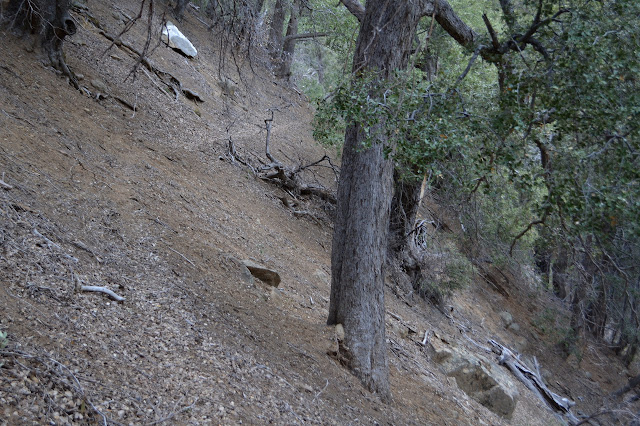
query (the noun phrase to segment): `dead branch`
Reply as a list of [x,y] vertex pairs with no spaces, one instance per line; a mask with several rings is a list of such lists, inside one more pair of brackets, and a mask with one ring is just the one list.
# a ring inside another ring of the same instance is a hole
[[42,238],[46,243],[48,248],[51,249],[52,247],[57,249],[61,249],[61,247],[48,238],[41,234],[38,230],[34,228],[33,230],[33,234],[38,237]]
[[492,339],[488,341],[493,347],[493,351],[499,355],[499,363],[506,366],[517,378],[541,400],[549,406],[555,411],[563,414],[572,425],[578,424],[579,420],[571,413],[571,409],[575,404],[575,402],[554,393],[550,391],[542,379],[538,367],[535,371],[526,366],[514,352]]
[[6,190],[10,190],[13,189],[13,186],[5,182],[4,179],[5,174],[3,172],[2,177],[2,179],[0,179],[0,187],[1,187]]
[[177,254],[185,260],[190,264],[195,267],[197,266],[194,263],[181,253],[174,249],[170,247],[168,247],[170,250]]
[[328,35],[328,33],[322,32],[314,32],[312,33],[302,33],[291,35],[286,36],[284,39],[283,43],[285,43],[289,42],[293,40],[298,40],[312,38],[324,37]]
[[294,216],[299,217],[305,216],[310,218],[315,221],[318,225],[322,226],[322,224],[318,218],[312,213],[308,211],[302,211],[291,209],[291,210],[294,215]]
[[[231,136],[229,136],[228,143],[228,151],[227,156],[232,161],[230,162],[235,163],[236,161],[249,168],[254,176],[257,174],[255,169],[248,161],[243,159],[237,152],[234,144],[232,140]],[[219,159],[225,159],[222,155]]]
[[81,291],[96,292],[100,292],[106,294],[112,299],[116,301],[121,302],[125,300],[125,298],[118,295],[116,293],[109,289],[105,287],[97,286],[81,286],[80,289]]
[[332,204],[337,204],[337,199],[332,193],[321,187],[313,185],[309,185],[301,182],[300,181],[297,175],[297,171],[283,166],[279,163],[266,166],[271,168],[271,171],[265,175],[260,177],[261,179],[272,183],[277,183],[284,189],[300,195],[311,195],[316,196]]
[[337,204],[337,199],[332,193],[321,187],[300,182],[298,173],[310,167],[317,166],[326,159],[336,174],[336,170],[326,154],[319,160],[304,166],[300,166],[293,168],[283,166],[270,152],[270,140],[272,124],[274,118],[273,109],[271,109],[271,118],[264,120],[266,126],[267,134],[265,144],[265,153],[271,163],[261,168],[262,172],[267,173],[260,177],[261,179],[269,182],[278,184],[284,189],[296,195],[311,195],[316,196],[332,204]]
[[316,394],[312,401],[312,402],[316,402],[315,401],[322,393],[327,388],[329,383],[328,379],[326,379],[326,383],[324,387]]
[[274,115],[273,110],[271,110],[271,117],[270,119],[266,119],[264,120],[266,127],[267,132],[265,146],[265,152],[267,157],[274,165],[278,165],[280,164],[271,154],[269,149],[269,145],[271,133],[272,123],[273,123]]
[[13,189],[13,186],[9,184],[2,180],[0,180],[0,185],[3,189],[8,190],[9,190]]
[[[127,51],[131,54],[135,55],[144,67],[155,74],[162,83],[166,85],[168,89],[172,91],[177,99],[180,93],[183,93],[184,89],[182,87],[180,80],[167,71],[162,70],[157,67],[145,56],[144,51],[141,52],[131,45],[108,33],[98,27],[100,29],[99,33],[121,49]],[[162,92],[167,93],[166,91],[162,90],[158,87]]]

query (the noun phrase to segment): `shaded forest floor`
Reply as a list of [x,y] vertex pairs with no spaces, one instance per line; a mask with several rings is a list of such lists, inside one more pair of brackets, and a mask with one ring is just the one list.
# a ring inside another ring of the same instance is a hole
[[[602,405],[604,396],[627,381],[626,370],[602,348],[586,344],[580,358],[563,356],[552,335],[562,324],[562,305],[526,282],[512,282],[507,299],[481,279],[452,299],[449,318],[420,298],[402,293],[390,281],[386,301],[393,403],[383,404],[326,353],[336,344],[334,328],[325,326],[330,284],[331,204],[314,198],[298,197],[297,216],[281,199],[292,195],[254,176],[250,169],[229,155],[230,138],[238,156],[256,166],[269,162],[265,155],[266,120],[274,113],[270,152],[285,165],[304,165],[320,159],[326,153],[311,137],[312,112],[303,96],[273,79],[258,56],[250,61],[243,52],[220,57],[220,47],[231,49],[189,12],[181,27],[200,52],[193,61],[164,46],[158,46],[150,56],[157,68],[171,73],[185,88],[198,93],[203,104],[167,92],[159,76],[142,69],[130,77],[136,59],[125,49],[111,45],[87,16],[78,14],[79,32],[65,44],[68,63],[94,97],[73,89],[63,78],[41,64],[40,55],[30,39],[3,32],[0,47],[0,176],[12,188],[0,190],[0,330],[9,334],[0,365],[0,424],[93,424],[107,421],[114,424],[301,424],[550,424],[559,421],[525,388],[518,383],[520,397],[513,419],[502,419],[461,392],[454,379],[445,376],[419,343],[427,330],[475,351],[461,331],[481,343],[493,337],[508,345],[518,345],[527,357],[536,356],[550,379],[550,388],[577,401],[577,412],[590,413]],[[108,33],[118,34],[127,16],[137,14],[128,1],[90,2],[90,13]],[[277,270],[283,280],[276,289],[248,276],[239,262],[248,258]],[[304,171],[304,180],[335,191],[335,175],[329,167],[313,167]],[[78,291],[81,285],[105,286],[127,299],[119,304],[102,294]],[[123,40],[139,49],[144,39],[144,25],[138,24]],[[504,328],[499,312],[510,311],[521,328],[516,332]]]

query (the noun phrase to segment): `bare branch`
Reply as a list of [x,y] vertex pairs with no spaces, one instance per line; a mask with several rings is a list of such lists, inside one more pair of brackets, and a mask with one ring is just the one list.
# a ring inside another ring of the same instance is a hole
[[533,226],[543,224],[546,222],[546,219],[550,211],[550,207],[547,207],[544,212],[543,216],[540,219],[530,222],[526,228],[520,233],[516,236],[512,242],[510,247],[509,254],[511,257],[515,245],[520,238],[521,238],[533,228]]
[[271,118],[267,119],[264,120],[266,127],[267,132],[265,146],[265,153],[268,159],[274,164],[280,164],[271,154],[270,152],[269,145],[271,133],[272,123],[274,119],[273,109],[272,111],[271,109]]
[[445,31],[460,44],[464,47],[472,48],[474,43],[478,40],[479,37],[477,33],[463,21],[459,18],[449,3],[445,0],[435,0],[435,7],[437,11],[436,16],[436,20]]
[[112,299],[116,301],[121,302],[125,300],[125,298],[118,295],[114,292],[111,290],[105,287],[95,286],[81,286],[80,290],[84,291],[93,292],[100,292],[106,294]]
[[500,43],[496,33],[486,14],[482,14],[482,18],[484,22],[491,39],[493,47],[496,50],[500,49]]
[[359,22],[363,21],[365,13],[365,9],[363,5],[357,0],[341,0],[341,2],[349,11],[351,13],[357,18]]
[[304,39],[313,38],[324,37],[328,35],[328,33],[322,32],[314,32],[312,33],[304,33],[289,35],[284,38],[284,43],[291,42],[289,41]]

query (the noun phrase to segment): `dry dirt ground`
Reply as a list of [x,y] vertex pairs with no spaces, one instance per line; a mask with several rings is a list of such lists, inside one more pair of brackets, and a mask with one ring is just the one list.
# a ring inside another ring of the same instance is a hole
[[[256,167],[265,162],[265,121],[274,112],[270,152],[286,165],[308,164],[326,154],[311,138],[312,113],[303,96],[273,79],[258,56],[251,61],[241,52],[220,56],[220,40],[190,10],[181,26],[200,51],[192,61],[161,45],[150,56],[157,68],[171,73],[204,100],[202,104],[168,92],[158,75],[141,69],[134,80],[129,74],[136,61],[127,49],[114,46],[96,28],[97,23],[110,33],[118,33],[138,6],[126,1],[88,2],[92,18],[76,13],[80,31],[65,44],[67,61],[93,96],[75,89],[45,65],[30,39],[3,32],[0,47],[0,177],[10,187],[0,188],[0,330],[8,333],[8,345],[0,354],[0,424],[445,424],[553,424],[559,421],[519,383],[520,400],[512,419],[502,419],[467,396],[431,362],[420,342],[425,331],[437,333],[477,351],[462,334],[484,344],[490,337],[524,346],[526,356],[537,356],[549,375],[551,388],[578,401],[577,412],[591,413],[603,403],[603,396],[626,381],[623,369],[599,347],[586,346],[581,359],[568,362],[533,325],[553,300],[523,284],[510,289],[509,300],[481,280],[451,300],[450,319],[419,298],[403,297],[390,290],[386,296],[389,353],[393,402],[386,404],[364,390],[356,379],[326,353],[335,345],[335,330],[324,325],[328,308],[332,205],[317,199],[300,197],[296,209],[310,214],[296,216],[281,200],[288,193],[257,178],[249,168],[228,155],[230,137],[239,157]],[[237,261],[250,258],[279,272],[283,282],[275,289],[245,274]],[[335,175],[328,166],[306,170],[304,180],[335,190]],[[81,285],[106,286],[126,299],[117,303],[103,294],[78,291]],[[522,327],[518,333],[505,330],[497,313],[508,309]],[[144,24],[138,24],[122,39],[140,49],[144,39]],[[407,324],[419,333],[407,335]]]

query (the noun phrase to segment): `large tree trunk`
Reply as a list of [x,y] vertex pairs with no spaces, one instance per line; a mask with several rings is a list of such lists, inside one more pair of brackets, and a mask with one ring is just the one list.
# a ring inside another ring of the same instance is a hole
[[[386,138],[383,131],[384,123],[379,124],[376,140],[370,148],[363,147],[366,132],[358,123],[354,123],[346,131],[342,167],[338,189],[338,203],[332,249],[332,281],[328,325],[343,324],[346,337],[340,350],[355,374],[369,390],[379,393],[384,400],[390,397],[385,340],[384,272],[389,226],[389,215],[393,189],[393,161],[384,154],[394,148],[395,142]],[[406,68],[413,38],[422,8],[419,1],[411,2],[400,0],[369,0],[363,18],[357,43],[353,66],[355,79],[364,71],[374,71],[381,83],[392,77],[393,71]]]
[[46,54],[51,66],[68,76],[72,84],[77,87],[77,80],[66,64],[62,48],[65,36],[76,34],[77,26],[69,14],[71,0],[34,0],[30,1],[20,0],[10,0],[7,9],[7,14],[11,17],[10,22],[26,30],[40,33],[42,49]]

